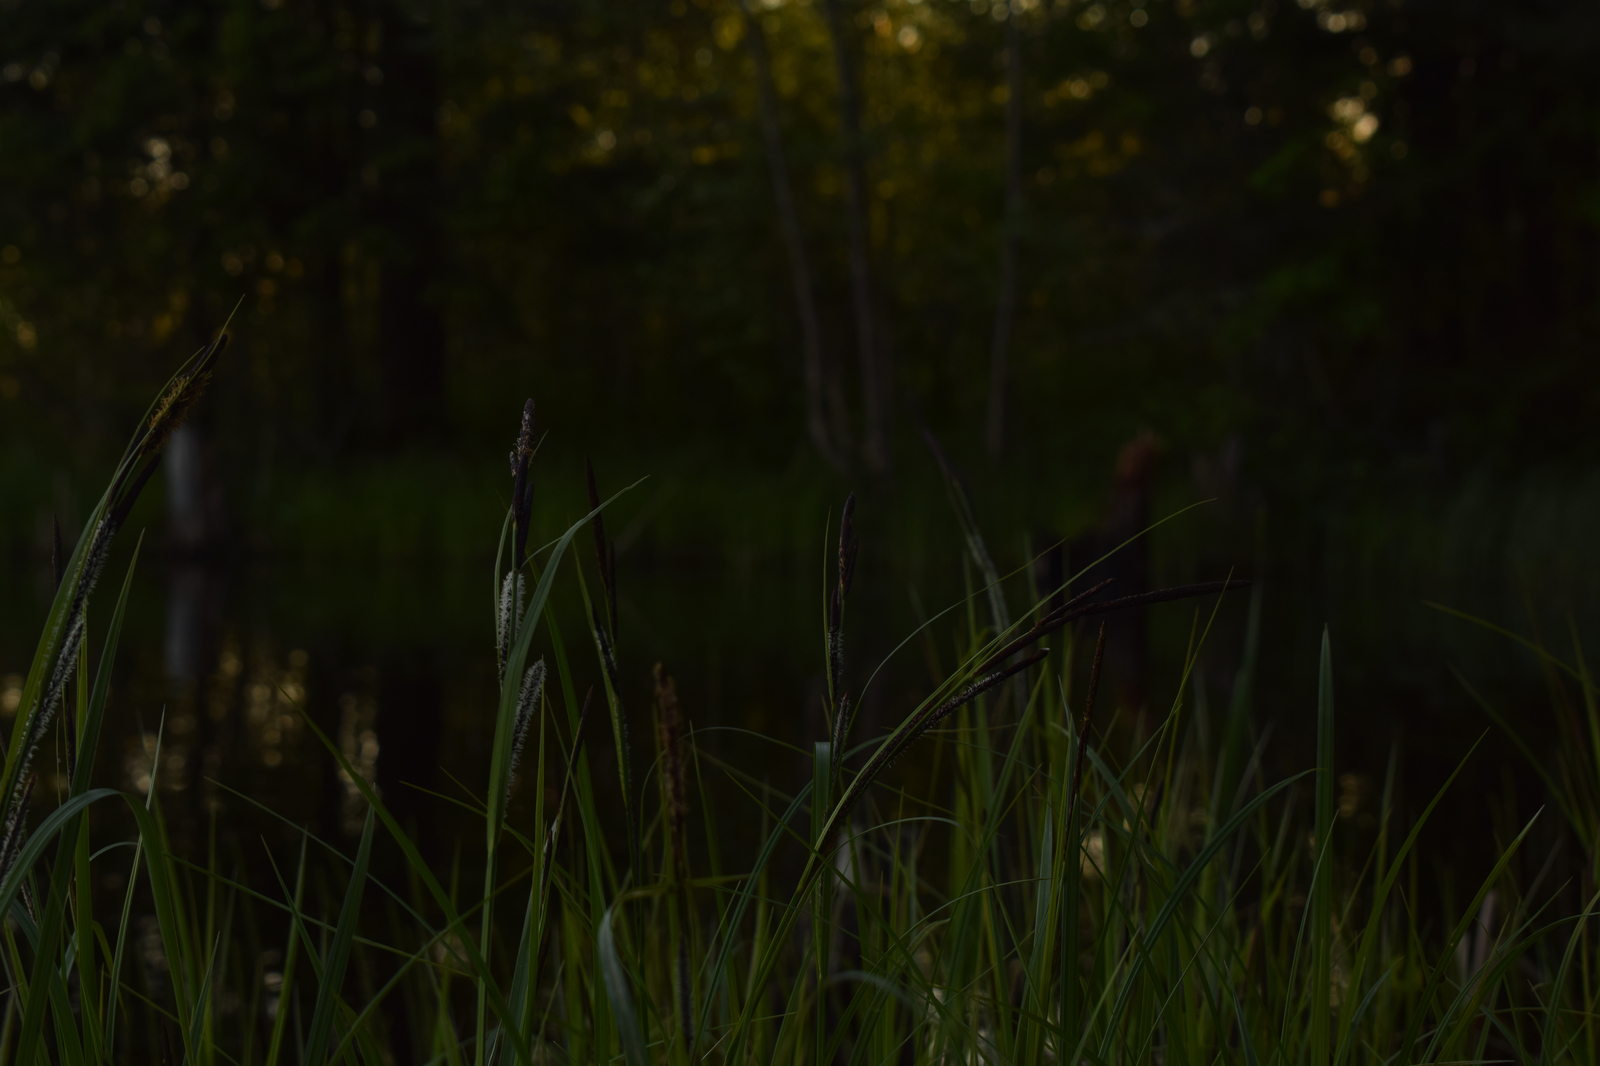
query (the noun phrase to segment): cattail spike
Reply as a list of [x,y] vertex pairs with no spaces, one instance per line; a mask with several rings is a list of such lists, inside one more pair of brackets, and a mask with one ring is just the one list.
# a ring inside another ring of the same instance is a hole
[[674,876],[680,881],[687,878],[687,858],[685,838],[685,825],[688,813],[686,767],[681,748],[683,720],[674,682],[661,662],[654,666],[655,691],[662,762],[661,770],[669,844]]

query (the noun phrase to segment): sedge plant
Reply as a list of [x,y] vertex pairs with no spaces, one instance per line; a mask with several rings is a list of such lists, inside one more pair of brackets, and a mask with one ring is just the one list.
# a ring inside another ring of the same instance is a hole
[[[87,657],[90,599],[115,537],[171,429],[193,404],[223,346],[220,339],[186,362],[144,418],[64,567],[5,752],[0,788],[4,993],[0,1062],[73,1064],[150,1061],[220,1064],[765,1064],[1174,1063],[1306,1064],[1595,1061],[1595,886],[1522,882],[1530,825],[1515,826],[1471,897],[1447,906],[1424,886],[1419,842],[1444,793],[1408,817],[1391,763],[1371,834],[1360,833],[1336,801],[1335,660],[1327,633],[1301,709],[1317,721],[1314,765],[1276,780],[1267,771],[1268,737],[1251,715],[1262,598],[1236,578],[1146,592],[1068,581],[1017,601],[1015,576],[1000,573],[959,480],[941,453],[967,557],[970,591],[906,639],[953,639],[959,655],[903,718],[868,736],[855,711],[875,676],[851,686],[845,607],[863,579],[853,498],[826,549],[821,642],[825,729],[802,751],[775,740],[761,771],[723,759],[666,665],[627,661],[618,634],[616,558],[592,468],[587,512],[540,547],[531,537],[537,422],[529,401],[511,451],[511,489],[492,578],[492,650],[500,679],[488,759],[470,808],[484,830],[467,863],[438,864],[312,717],[304,719],[367,804],[354,853],[296,826],[269,882],[251,882],[212,840],[203,856],[175,853],[156,796],[90,787],[101,722],[115,712],[108,683],[128,596],[126,577],[106,621],[97,664]],[[1134,731],[1101,689],[1106,617],[1161,603],[1187,603],[1195,622],[1179,685],[1152,730]],[[1248,610],[1246,648],[1225,709],[1215,722],[1198,664],[1219,611]],[[71,736],[70,791],[42,818],[29,808],[51,730]],[[587,606],[592,668],[565,642],[551,598],[558,580],[576,584]],[[86,810],[115,803],[132,815],[132,847],[90,851]],[[165,968],[159,982],[134,959],[137,919],[151,912]],[[1574,829],[1591,829],[1580,787],[1551,786]],[[104,866],[132,874],[110,907],[91,890]],[[718,797],[759,813],[760,834],[742,838]],[[377,847],[399,854],[405,882],[388,884],[373,871]],[[596,548],[592,573],[570,547],[588,526]]]

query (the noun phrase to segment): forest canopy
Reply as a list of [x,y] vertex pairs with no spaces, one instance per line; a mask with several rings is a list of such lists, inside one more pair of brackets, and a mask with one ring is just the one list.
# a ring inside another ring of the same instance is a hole
[[1592,450],[1596,387],[1593,341],[1600,200],[1600,9],[1578,2],[1509,5],[1477,0],[882,0],[202,1],[4,0],[0,88],[0,422],[11,445],[44,433],[70,453],[104,448],[160,373],[234,314],[241,341],[217,421],[220,446],[249,457],[268,439],[289,463],[494,442],[529,393],[562,446],[704,451],[774,469],[818,459],[845,470],[891,471],[930,426],[973,461],[1108,469],[1117,447],[1142,427],[1194,455],[1238,447],[1259,482],[1323,491],[1351,471],[1424,462],[1449,470],[1558,461]]

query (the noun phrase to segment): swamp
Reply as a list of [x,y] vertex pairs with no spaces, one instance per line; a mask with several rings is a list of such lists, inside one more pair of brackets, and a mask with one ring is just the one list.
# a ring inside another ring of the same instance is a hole
[[1192,1064],[1600,1063],[1600,563],[1600,7],[1564,0],[335,0],[0,0],[0,1063],[287,1066]]

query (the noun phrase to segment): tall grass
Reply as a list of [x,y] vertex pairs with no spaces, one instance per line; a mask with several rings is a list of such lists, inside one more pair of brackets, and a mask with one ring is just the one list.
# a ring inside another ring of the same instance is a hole
[[[1250,712],[1261,601],[1237,579],[1141,594],[1068,585],[1022,602],[993,562],[958,478],[948,476],[974,579],[970,596],[927,621],[924,632],[955,639],[960,659],[892,729],[858,736],[845,614],[857,564],[852,500],[827,554],[818,655],[826,680],[826,728],[806,751],[774,743],[766,766],[730,765],[696,739],[704,730],[663,665],[629,661],[615,606],[618,572],[602,519],[607,503],[590,471],[591,511],[548,545],[530,544],[536,422],[530,401],[511,458],[512,497],[489,590],[501,687],[476,813],[483,823],[481,885],[430,865],[414,837],[312,718],[305,720],[368,803],[354,856],[299,829],[297,854],[266,883],[244,883],[214,844],[200,857],[174,853],[153,783],[143,797],[89,786],[129,582],[109,613],[98,664],[87,661],[90,596],[117,533],[172,427],[196,398],[221,344],[198,352],[147,414],[64,570],[5,754],[0,793],[0,905],[6,978],[0,1051],[3,1062],[363,1063],[1038,1063],[1595,1061],[1595,878],[1522,880],[1529,825],[1513,828],[1471,899],[1431,904],[1417,843],[1440,798],[1406,819],[1392,761],[1369,829],[1335,786],[1335,660],[1327,634],[1305,704],[1317,721],[1316,765],[1273,781]],[[1187,600],[1195,612],[1188,666],[1166,712],[1144,728],[1117,707],[1097,706],[1106,614]],[[1213,717],[1194,666],[1218,611],[1248,610],[1250,635],[1225,713]],[[581,585],[601,692],[588,687],[549,599],[558,580]],[[1592,863],[1594,781],[1562,769],[1550,789]],[[67,738],[69,789],[46,818],[28,817],[42,754],[56,732]],[[121,805],[134,820],[133,846],[90,853],[84,813],[94,804]],[[108,908],[93,890],[104,870],[131,871],[124,896]],[[390,885],[373,872],[376,847],[399,852],[404,882]],[[739,835],[729,804],[757,812],[763,828],[753,843]],[[533,833],[507,820],[517,790],[531,797]],[[1591,733],[1596,707],[1582,658],[1575,668]],[[140,945],[135,912],[149,909],[160,936]],[[570,550],[587,528],[596,549],[592,565]],[[623,698],[654,682],[649,707]]]

